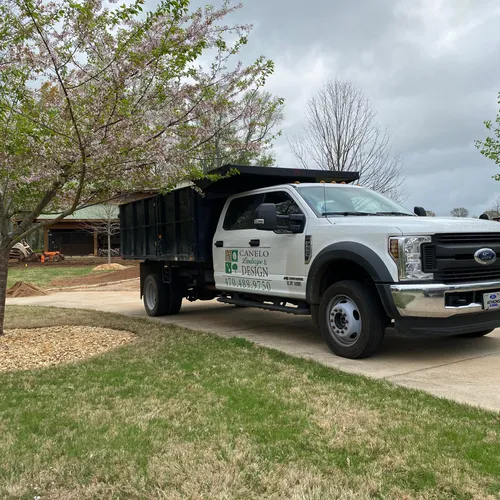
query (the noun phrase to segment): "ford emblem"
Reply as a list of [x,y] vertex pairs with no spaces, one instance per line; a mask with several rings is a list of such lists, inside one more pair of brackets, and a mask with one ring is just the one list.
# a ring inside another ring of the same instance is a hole
[[484,265],[489,265],[494,263],[497,259],[497,257],[496,252],[491,249],[487,248],[484,248],[477,250],[474,255],[474,258],[477,263]]

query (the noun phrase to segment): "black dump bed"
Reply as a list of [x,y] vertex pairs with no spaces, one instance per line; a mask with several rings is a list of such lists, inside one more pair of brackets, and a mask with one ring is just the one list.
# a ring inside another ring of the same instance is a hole
[[121,240],[121,252],[125,259],[211,263],[212,251],[212,239],[222,210],[227,198],[233,194],[269,186],[298,182],[352,182],[357,180],[359,176],[356,172],[335,172],[331,171],[275,168],[268,167],[227,165],[209,173],[224,178],[212,179],[208,178],[193,182],[202,191],[202,195],[191,186],[176,189],[166,194],[160,194],[121,205],[120,210]]

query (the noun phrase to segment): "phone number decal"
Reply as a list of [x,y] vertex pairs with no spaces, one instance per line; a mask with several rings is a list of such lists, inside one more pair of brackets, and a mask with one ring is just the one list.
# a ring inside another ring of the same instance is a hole
[[271,282],[262,280],[245,279],[232,277],[225,277],[225,285],[227,286],[246,289],[253,290],[258,290],[271,291]]

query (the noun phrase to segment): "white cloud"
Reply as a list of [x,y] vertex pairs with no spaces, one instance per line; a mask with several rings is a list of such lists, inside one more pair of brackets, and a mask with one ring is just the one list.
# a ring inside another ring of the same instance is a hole
[[[422,205],[445,216],[454,207],[461,205],[478,215],[500,194],[500,184],[490,178],[499,171],[494,163],[482,157],[474,146],[474,140],[486,137],[483,120],[494,118],[497,111],[497,93],[500,89],[500,70],[498,64],[500,49],[500,0],[338,0],[330,3],[323,0],[243,0],[244,7],[232,16],[231,21],[255,23],[255,28],[241,56],[246,63],[263,54],[275,61],[276,73],[268,80],[267,90],[286,99],[285,118],[282,131],[290,136],[300,132],[304,119],[307,100],[330,78],[350,80],[367,94],[378,111],[379,124],[390,127],[395,151],[402,154],[406,166],[408,205]],[[276,143],[276,153],[280,166],[292,166],[294,161],[284,136]],[[193,6],[203,5],[206,0],[193,0]],[[213,0],[217,6],[222,0]]]
[[319,90],[326,80],[335,74],[335,58],[327,55],[318,47],[314,47],[298,56],[296,52],[288,50],[274,60],[276,68],[266,87],[269,91],[284,98],[286,102],[286,117],[284,127],[289,128],[302,123],[303,115],[308,98],[318,90]]

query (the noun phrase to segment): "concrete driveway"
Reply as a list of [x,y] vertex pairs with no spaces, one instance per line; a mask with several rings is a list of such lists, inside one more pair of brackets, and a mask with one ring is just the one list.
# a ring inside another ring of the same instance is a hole
[[[343,370],[393,382],[400,385],[424,390],[433,394],[500,412],[500,329],[486,337],[475,339],[458,338],[424,339],[412,339],[400,338],[389,332],[379,352],[373,357],[363,360],[350,360],[337,357],[330,352],[316,332],[309,318],[251,309],[240,309],[213,301],[207,302],[185,303],[180,314],[173,317],[158,318],[159,321],[181,325],[196,330],[211,331],[227,337],[242,337],[261,345],[277,349],[292,355],[313,359],[323,364]],[[49,306],[100,310],[147,318],[137,291],[114,291],[97,289],[91,291],[76,291],[37,297],[8,299],[6,304]]]

